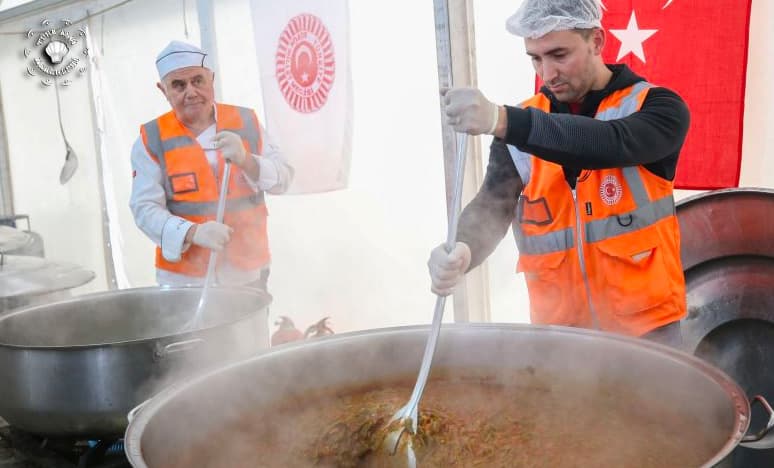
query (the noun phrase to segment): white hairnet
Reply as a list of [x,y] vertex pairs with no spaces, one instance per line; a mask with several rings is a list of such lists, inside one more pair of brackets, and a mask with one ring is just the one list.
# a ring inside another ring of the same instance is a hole
[[518,10],[506,22],[506,29],[511,33],[518,36],[535,39],[553,31],[557,31],[573,29],[586,29],[601,27],[602,15],[599,0],[524,0]]

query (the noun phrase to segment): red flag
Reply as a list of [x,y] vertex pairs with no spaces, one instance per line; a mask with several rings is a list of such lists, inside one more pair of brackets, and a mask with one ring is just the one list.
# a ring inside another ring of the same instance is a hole
[[603,0],[603,24],[608,35],[604,55],[606,63],[625,63],[635,72],[654,84],[672,89],[685,100],[691,112],[691,126],[679,160],[675,183],[677,188],[690,189],[714,189],[738,186],[741,161],[742,135],[750,8],[752,0]]

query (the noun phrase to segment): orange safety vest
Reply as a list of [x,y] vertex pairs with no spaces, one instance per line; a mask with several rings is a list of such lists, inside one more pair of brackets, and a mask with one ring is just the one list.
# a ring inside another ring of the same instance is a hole
[[[526,274],[532,323],[596,328],[638,337],[656,328],[681,319],[686,313],[685,281],[680,258],[679,230],[673,198],[673,183],[652,173],[642,166],[582,171],[574,191],[568,186],[562,166],[522,152],[509,144],[509,150],[525,185],[518,201],[513,227],[519,252],[517,271]],[[600,103],[595,119],[603,120],[619,119],[638,111],[653,84],[638,82],[630,87],[614,92]],[[550,100],[541,93],[521,104],[550,113]]]
[[[218,175],[214,174],[203,150],[192,133],[178,120],[173,111],[171,111],[141,126],[141,135],[145,148],[161,169],[168,210],[173,214],[195,223],[202,223],[215,219],[225,159],[218,152]],[[237,166],[232,166],[228,189],[224,222],[234,229],[230,241],[218,257],[218,263],[226,261],[243,270],[255,270],[269,263],[270,258],[267,230],[267,212],[263,192],[256,193],[245,180],[242,172]],[[262,152],[262,136],[257,117],[252,110],[223,104],[217,104],[217,132],[228,130],[240,135],[248,153],[258,154]],[[170,262],[163,257],[160,247],[156,247],[156,268],[184,275],[201,277],[205,275],[209,258],[210,250],[196,245],[191,245],[178,262]]]

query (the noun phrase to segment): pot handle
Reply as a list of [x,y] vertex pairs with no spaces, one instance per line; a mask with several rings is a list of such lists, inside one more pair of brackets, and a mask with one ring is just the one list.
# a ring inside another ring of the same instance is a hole
[[139,404],[137,406],[130,410],[127,416],[128,423],[131,423],[137,415],[151,400],[152,399],[146,399],[146,400]]
[[749,434],[744,436],[739,444],[745,447],[756,449],[763,449],[774,448],[774,431],[771,430],[774,428],[774,410],[764,397],[760,395],[753,396],[753,399],[751,405],[757,402],[762,406],[769,415],[769,419],[765,427],[755,434]]
[[193,338],[195,339],[185,340],[164,345],[157,345],[153,355],[158,359],[162,359],[174,353],[183,352],[199,347],[206,341],[201,338]]

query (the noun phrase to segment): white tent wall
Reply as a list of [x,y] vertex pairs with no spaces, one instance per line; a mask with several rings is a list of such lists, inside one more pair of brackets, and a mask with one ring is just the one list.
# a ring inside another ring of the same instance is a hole
[[2,32],[18,31],[22,34],[0,35],[0,85],[2,89],[5,124],[15,213],[29,215],[32,229],[43,236],[46,254],[51,259],[76,263],[94,271],[98,277],[85,289],[104,288],[105,281],[103,241],[101,232],[100,201],[94,186],[97,176],[93,140],[94,136],[88,82],[84,76],[75,81],[71,86],[61,89],[62,115],[66,134],[80,161],[80,167],[69,184],[63,186],[58,183],[59,173],[65,159],[65,147],[59,133],[54,88],[41,86],[39,78],[26,76],[23,50],[31,44],[24,32],[30,28],[39,29],[43,16],[26,22],[3,24]]
[[774,188],[774,109],[774,90],[771,85],[774,79],[774,64],[771,59],[774,42],[774,3],[769,0],[752,0],[746,88],[742,168],[740,176],[740,186],[763,187]]
[[[337,331],[430,322],[433,303],[425,263],[430,249],[445,239],[445,196],[432,2],[405,0],[386,2],[350,0],[351,42],[355,124],[350,184],[347,190],[322,194],[268,197],[270,238],[273,262],[269,286],[274,298],[271,316],[289,315],[302,327],[329,315]],[[48,258],[75,262],[98,273],[96,280],[74,292],[85,293],[108,288],[97,167],[97,136],[103,139],[112,195],[111,222],[119,227],[112,246],[126,275],[127,287],[154,285],[153,246],[135,226],[128,209],[131,175],[129,151],[140,124],[169,109],[155,85],[157,78],[154,63],[156,54],[171,38],[200,42],[195,0],[135,0],[90,21],[92,37],[103,57],[89,72],[97,73],[102,85],[96,94],[104,111],[103,133],[95,134],[89,78],[81,77],[61,93],[66,134],[79,157],[80,167],[68,185],[60,186],[57,178],[66,153],[57,128],[54,94],[24,74],[25,35],[0,35],[0,78],[16,213],[30,214],[33,229],[44,237]],[[741,186],[774,187],[774,120],[771,113],[774,66],[768,59],[770,44],[774,43],[774,6],[767,0],[753,0]],[[517,6],[518,1],[490,0],[474,2],[478,85],[492,101],[512,104],[530,95],[534,77],[521,40],[504,31],[504,22]],[[262,116],[261,97],[248,0],[220,0],[214,5],[222,101],[252,107]],[[513,273],[517,254],[512,241],[505,239],[489,260],[492,321],[528,322],[526,294],[522,277]],[[77,2],[41,15],[51,19],[78,19],[116,2]],[[0,25],[0,32],[39,27],[40,15]],[[482,139],[485,163],[490,139]]]
[[[430,249],[445,238],[445,202],[432,4],[421,10],[408,1],[380,5],[379,9],[366,2],[351,2],[351,32],[356,124],[350,185],[347,190],[315,195],[268,197],[273,262],[269,288],[275,299],[271,315],[288,315],[303,327],[325,316],[331,316],[334,328],[339,331],[431,321],[434,298],[430,292],[425,262]],[[53,100],[53,94],[23,75],[23,35],[2,45],[3,72],[0,84],[12,105],[6,106],[14,124],[9,126],[16,212],[31,214],[34,226],[46,239],[48,257],[76,262],[99,273],[97,280],[75,291],[81,293],[106,289],[100,215],[100,202],[96,186],[94,136],[90,119],[66,121],[66,131],[81,160],[81,168],[66,186],[58,186],[57,177],[64,153],[51,106],[44,120],[35,118],[38,101]],[[102,56],[99,60],[109,166],[112,175],[118,216],[110,221],[119,224],[123,243],[112,245],[122,256],[130,286],[154,285],[152,245],[134,225],[127,207],[131,178],[128,152],[141,124],[169,108],[156,86],[155,55],[171,39],[184,39],[182,1],[135,0],[92,21],[91,34]],[[244,0],[217,1],[215,16],[222,101],[254,107],[262,115],[260,90],[248,1]],[[87,80],[80,79],[62,94],[69,106],[78,106],[79,115],[90,116]],[[194,1],[187,2],[188,41],[199,42]],[[48,18],[81,18],[85,3],[46,13]],[[40,22],[38,17],[27,19],[28,24],[4,24],[1,30],[24,31]],[[31,154],[46,154],[23,168],[21,157]]]

